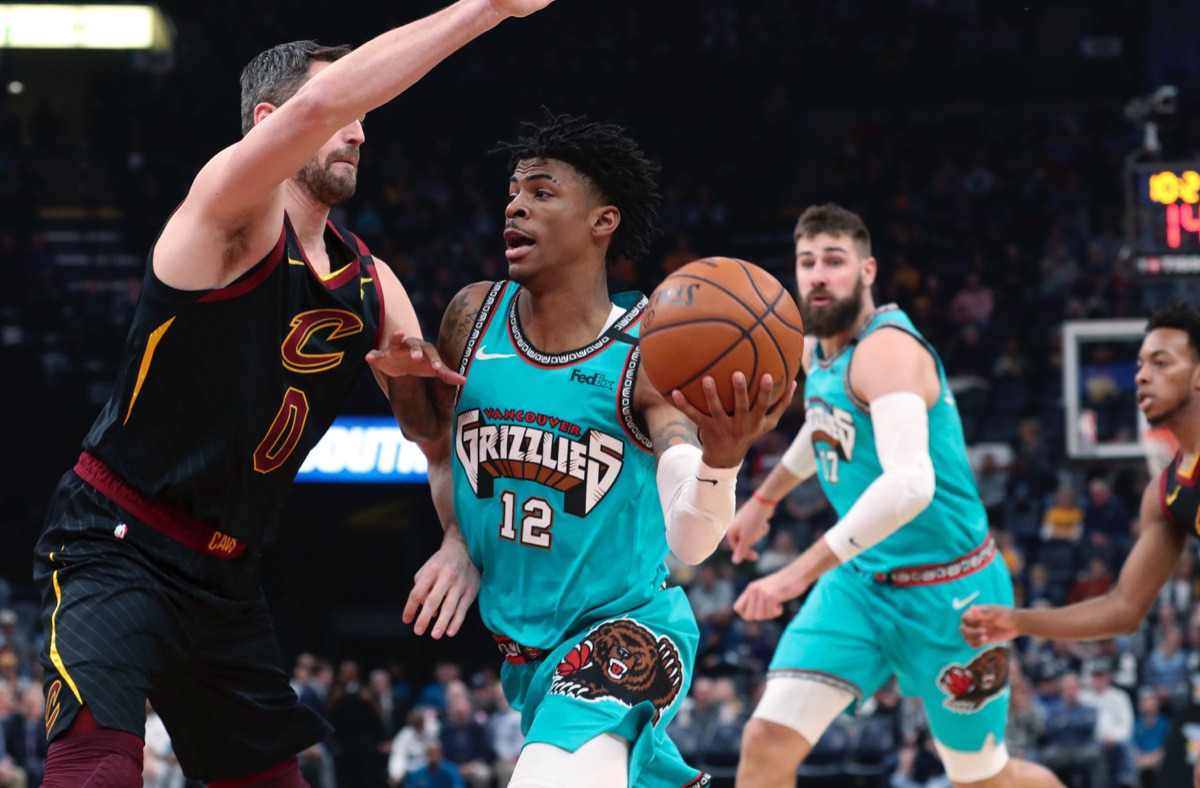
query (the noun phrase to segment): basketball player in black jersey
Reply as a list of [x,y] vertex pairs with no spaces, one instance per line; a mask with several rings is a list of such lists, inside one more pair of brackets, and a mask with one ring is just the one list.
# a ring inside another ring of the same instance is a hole
[[[1200,535],[1200,378],[1200,311],[1188,304],[1176,302],[1153,312],[1137,360],[1137,404],[1151,425],[1166,427],[1177,440],[1181,449],[1163,472],[1149,483],[1143,495],[1140,510],[1140,534],[1122,568],[1116,584],[1107,594],[1058,609],[1014,609],[1003,606],[980,605],[969,608],[962,616],[961,631],[967,642],[977,648],[987,643],[1009,641],[1024,635],[1057,639],[1095,640],[1133,633],[1142,622],[1165,584],[1173,576],[1189,535]],[[1194,777],[1196,788],[1200,788],[1200,761]]]
[[[353,194],[365,114],[400,94],[449,54],[508,17],[526,16],[553,0],[462,0],[432,16],[386,33],[353,50],[299,42],[278,46],[256,57],[242,73],[242,139],[205,164],[154,245],[113,394],[85,441],[83,455],[58,485],[37,551],[34,575],[43,595],[46,725],[50,741],[45,786],[140,786],[146,698],[164,721],[185,774],[213,785],[303,786],[295,754],[325,738],[329,728],[314,713],[300,706],[283,670],[268,612],[254,577],[261,550],[275,532],[278,511],[304,458],[335,417],[366,359],[409,437],[421,440],[442,433],[421,408],[429,386],[462,383],[423,339],[406,292],[386,264],[377,264],[360,240],[328,221],[329,209]],[[415,631],[454,634],[479,587],[460,534],[448,531],[442,547],[421,570],[404,615],[407,621],[421,608]]]

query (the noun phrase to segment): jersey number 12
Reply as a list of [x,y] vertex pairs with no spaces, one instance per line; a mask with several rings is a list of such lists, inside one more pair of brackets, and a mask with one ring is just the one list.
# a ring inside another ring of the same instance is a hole
[[499,532],[501,538],[528,546],[547,550],[551,548],[553,537],[551,531],[553,525],[554,511],[549,502],[544,499],[534,496],[527,498],[521,506],[519,524],[517,520],[517,497],[511,490],[501,492],[501,500],[503,511]]

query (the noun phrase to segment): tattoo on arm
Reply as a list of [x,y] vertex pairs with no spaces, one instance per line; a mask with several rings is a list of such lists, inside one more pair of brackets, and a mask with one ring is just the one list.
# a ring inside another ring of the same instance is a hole
[[458,294],[448,306],[439,331],[438,349],[444,363],[457,368],[472,328],[476,310],[467,309],[471,300],[472,290],[468,287]]
[[679,417],[669,421],[652,431],[651,437],[656,454],[659,456],[668,449],[675,445],[686,444],[695,446],[699,448],[701,444],[695,426],[687,419]]

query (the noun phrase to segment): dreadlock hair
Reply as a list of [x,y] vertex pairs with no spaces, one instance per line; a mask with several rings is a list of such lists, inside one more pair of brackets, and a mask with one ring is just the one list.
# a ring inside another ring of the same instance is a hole
[[1189,345],[1196,354],[1200,356],[1200,311],[1194,306],[1181,300],[1174,300],[1151,313],[1147,327],[1147,333],[1156,329],[1165,328],[1182,330],[1187,334]]
[[520,127],[527,133],[513,142],[499,142],[491,153],[508,153],[510,172],[521,160],[537,158],[553,159],[569,164],[597,191],[604,202],[615,206],[621,214],[621,220],[613,235],[605,260],[610,266],[624,259],[637,260],[645,255],[658,232],[654,225],[660,200],[656,180],[660,169],[618,125],[592,121],[585,116],[557,115],[543,106],[546,116],[545,125],[525,121]]

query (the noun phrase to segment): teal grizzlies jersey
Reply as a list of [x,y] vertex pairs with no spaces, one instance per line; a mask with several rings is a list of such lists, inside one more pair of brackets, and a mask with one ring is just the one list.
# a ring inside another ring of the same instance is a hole
[[938,400],[929,411],[930,453],[937,481],[933,502],[910,523],[854,560],[852,565],[869,573],[942,562],[965,555],[980,545],[987,536],[987,520],[968,461],[960,416],[939,357],[902,310],[892,304],[878,308],[848,346],[829,358],[822,358],[819,344],[805,383],[806,421],[813,423],[813,442],[818,462],[818,473],[824,492],[839,515],[843,517],[872,482],[882,474],[867,404],[853,393],[848,379],[856,345],[872,332],[885,328],[905,331],[922,343],[936,359],[941,389]]
[[641,362],[636,339],[647,299],[633,292],[615,296],[614,303],[625,311],[601,336],[585,347],[552,356],[537,349],[525,338],[517,308],[523,290],[514,282],[498,282],[489,291],[466,344],[458,370],[468,378],[456,406],[453,440],[454,503],[473,560],[481,570],[480,610],[490,630],[532,648],[549,649],[588,626],[646,603],[665,581],[667,547],[650,440],[637,423],[632,407],[634,383]]

